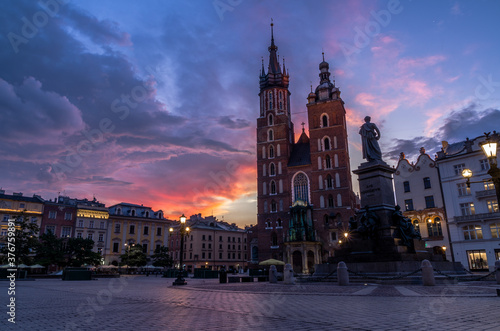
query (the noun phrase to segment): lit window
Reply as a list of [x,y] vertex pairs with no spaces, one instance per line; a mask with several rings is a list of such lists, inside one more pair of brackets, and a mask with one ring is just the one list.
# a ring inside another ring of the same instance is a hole
[[308,195],[308,180],[307,176],[303,173],[298,173],[293,180],[293,182],[294,202],[298,200],[300,200],[304,202],[309,202]]
[[429,220],[427,223],[427,227],[429,235],[429,237],[434,237],[443,236],[442,230],[441,221],[439,217],[437,217],[433,219],[435,220]]
[[480,225],[467,225],[462,228],[464,233],[464,239],[466,240],[470,240],[483,239],[482,233],[482,229]]
[[490,228],[492,236],[492,238],[499,239],[500,237],[500,223],[492,223],[494,224],[490,224]]
[[489,200],[485,203],[487,203],[488,212],[491,213],[496,213],[500,210],[499,209],[498,205],[497,200]]
[[461,203],[460,206],[462,216],[467,216],[476,214],[475,213],[475,208],[473,203],[469,202],[470,203]]
[[409,199],[405,200],[405,211],[412,211],[414,210],[413,205],[413,201],[412,199]]
[[494,183],[491,181],[484,181],[484,189],[487,190],[494,190],[495,188]]

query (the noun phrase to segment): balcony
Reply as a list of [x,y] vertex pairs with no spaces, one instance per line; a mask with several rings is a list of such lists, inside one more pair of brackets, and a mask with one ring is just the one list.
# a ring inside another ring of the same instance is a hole
[[475,194],[477,199],[488,198],[492,197],[496,197],[496,193],[495,189],[490,189],[486,190],[476,191]]
[[463,216],[456,216],[454,219],[455,222],[460,223],[474,221],[478,221],[496,219],[500,219],[500,212],[495,212],[493,213],[486,213],[478,214]]

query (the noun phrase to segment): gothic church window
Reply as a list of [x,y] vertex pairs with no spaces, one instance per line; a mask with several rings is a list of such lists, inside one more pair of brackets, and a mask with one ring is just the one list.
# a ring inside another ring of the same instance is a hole
[[293,182],[294,202],[298,200],[305,201],[303,202],[307,202],[309,201],[308,196],[308,180],[307,176],[303,173],[298,173],[293,180]]
[[274,148],[271,144],[269,147],[269,158],[274,158]]
[[330,140],[327,136],[325,139],[324,137],[324,150],[330,150],[331,148]]
[[274,133],[272,129],[271,128],[268,132],[268,141],[273,141],[274,139]]
[[274,125],[273,116],[271,113],[268,118],[268,125],[270,126]]
[[326,188],[329,189],[333,188],[333,179],[331,175],[329,173],[326,178]]
[[329,208],[333,208],[334,206],[334,200],[332,195],[330,195],[332,194],[328,195],[328,206]]
[[275,176],[276,174],[275,164],[273,163],[271,163],[269,167],[269,172],[270,176]]
[[276,194],[276,184],[274,180],[272,182],[271,180],[270,187],[270,194],[272,195]]
[[273,100],[272,102],[273,98],[273,93],[271,92],[269,92],[269,109],[272,109],[273,107]]
[[277,212],[277,206],[276,201],[272,200],[271,205],[271,212],[273,213]]
[[331,169],[332,165],[331,164],[331,159],[329,155],[326,155],[325,160],[325,169]]
[[322,127],[328,127],[328,118],[326,114],[322,116]]

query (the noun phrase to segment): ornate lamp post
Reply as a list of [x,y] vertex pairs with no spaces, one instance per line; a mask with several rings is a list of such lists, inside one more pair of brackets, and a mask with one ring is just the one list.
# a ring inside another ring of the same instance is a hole
[[[186,285],[187,283],[183,277],[184,269],[183,263],[184,243],[184,237],[189,233],[190,229],[186,225],[186,218],[183,214],[180,218],[180,225],[179,232],[181,239],[179,266],[179,270],[178,273],[177,278],[173,283],[173,285]],[[170,228],[168,232],[173,233],[174,229]]]
[[[481,145],[481,147],[489,162],[490,168],[488,172],[495,187],[497,200],[497,203],[500,203],[500,170],[497,165],[497,146],[498,142],[490,137],[490,133],[485,133],[486,139]],[[462,172],[462,176],[467,179],[466,184],[469,189],[471,183],[470,179],[472,176],[472,171],[468,169],[464,169]]]

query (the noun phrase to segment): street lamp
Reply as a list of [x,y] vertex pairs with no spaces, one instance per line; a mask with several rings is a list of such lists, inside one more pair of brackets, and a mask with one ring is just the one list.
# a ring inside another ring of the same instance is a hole
[[[173,285],[186,285],[187,283],[183,277],[184,269],[183,263],[184,243],[184,237],[189,233],[190,229],[186,225],[186,218],[183,214],[180,218],[180,226],[179,231],[181,239],[179,266],[179,270],[178,273],[177,278],[173,283]],[[175,229],[171,228],[169,230],[172,234],[174,230]]]
[[[481,147],[488,160],[490,167],[487,173],[491,176],[491,180],[495,187],[496,192],[497,202],[500,203],[500,170],[497,165],[497,147],[498,143],[497,140],[490,137],[490,132],[485,133],[486,139],[482,144],[481,142]],[[472,171],[468,169],[464,169],[462,172],[462,176],[467,179],[466,184],[469,189],[471,183],[470,179],[472,176]],[[495,131],[493,135],[498,136]]]

